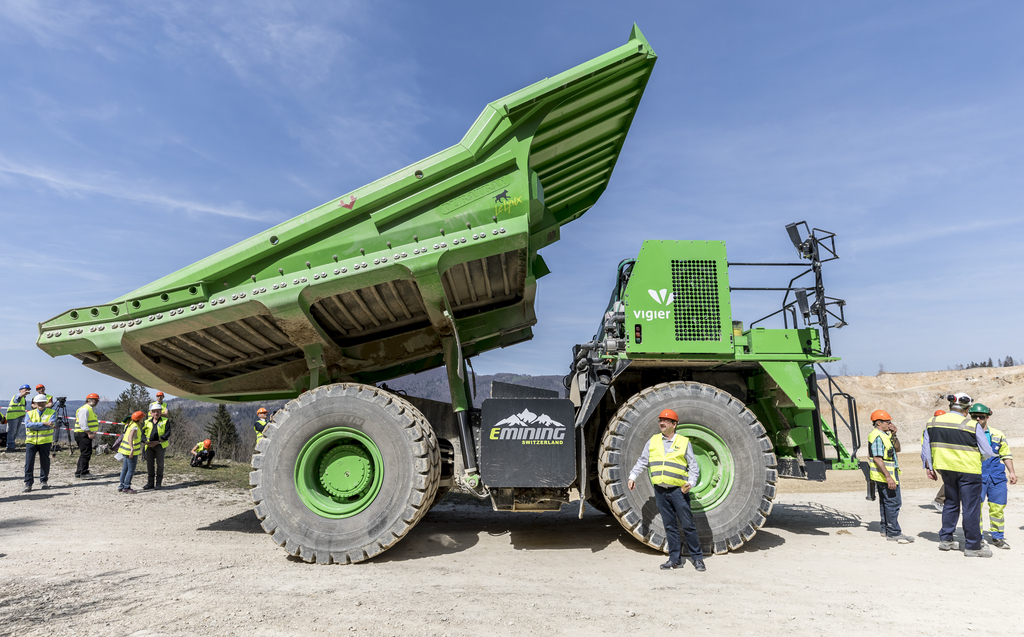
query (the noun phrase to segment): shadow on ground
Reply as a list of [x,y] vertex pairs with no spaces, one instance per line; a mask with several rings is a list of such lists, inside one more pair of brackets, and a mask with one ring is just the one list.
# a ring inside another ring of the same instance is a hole
[[201,527],[196,530],[205,531],[215,531],[245,533],[258,534],[263,534],[264,532],[254,511],[250,509],[227,518],[214,522],[205,527]]
[[808,535],[831,535],[827,529],[860,527],[864,525],[859,516],[816,503],[805,503],[801,504],[779,504],[775,505],[764,528],[778,529],[797,534]]
[[0,519],[0,529],[19,529],[35,525],[43,521],[39,518],[27,517],[18,517],[14,518]]

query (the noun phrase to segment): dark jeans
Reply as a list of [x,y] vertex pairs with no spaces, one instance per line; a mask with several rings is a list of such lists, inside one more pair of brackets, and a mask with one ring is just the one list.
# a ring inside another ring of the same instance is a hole
[[89,465],[93,449],[93,441],[86,432],[75,432],[75,439],[80,453],[75,473],[76,477],[89,473]]
[[892,537],[902,535],[901,527],[898,522],[898,517],[902,503],[900,486],[898,483],[895,490],[890,490],[885,483],[876,481],[875,484],[878,496],[881,522],[880,523],[882,533],[887,537]]
[[147,468],[147,486],[154,487],[154,474],[155,476],[155,486],[160,487],[162,484],[164,469],[166,449],[159,445],[155,447],[145,449]]
[[47,483],[50,466],[50,454],[52,443],[47,443],[42,445],[26,444],[25,477],[25,484],[31,486],[34,482],[35,459],[38,453],[40,468],[40,481],[43,485]]
[[683,493],[680,487],[665,487],[654,485],[657,505],[665,528],[669,548],[670,562],[677,563],[681,561],[681,544],[679,532],[680,521],[690,557],[694,559],[703,559],[703,554],[701,549],[690,506],[690,495]]
[[196,467],[200,467],[205,461],[208,469],[212,461],[215,456],[215,450],[213,449],[199,451],[192,459],[189,466]]
[[24,422],[25,416],[19,416],[19,417],[8,419],[8,432],[6,444],[7,450],[12,452],[15,451],[15,441],[16,437],[25,437],[26,433],[24,426]]
[[980,550],[982,537],[980,529],[981,507],[983,483],[981,474],[974,474],[943,470],[941,475],[945,488],[945,502],[942,514],[942,525],[939,535],[941,541],[951,541],[962,509],[963,517],[963,527],[967,550]]

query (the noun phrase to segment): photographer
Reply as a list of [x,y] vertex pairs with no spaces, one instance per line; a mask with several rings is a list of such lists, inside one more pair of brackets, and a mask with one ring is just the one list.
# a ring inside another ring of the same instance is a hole
[[93,408],[98,404],[99,396],[95,392],[87,395],[85,404],[76,411],[75,439],[80,453],[75,474],[76,478],[90,479],[91,475],[89,469],[89,465],[93,449],[93,441],[98,430],[98,418]]

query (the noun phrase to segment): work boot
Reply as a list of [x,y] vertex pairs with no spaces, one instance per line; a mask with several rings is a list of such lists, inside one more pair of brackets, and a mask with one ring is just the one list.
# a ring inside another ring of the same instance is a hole
[[142,487],[142,490],[150,490],[154,489],[154,485],[150,484],[147,484]]
[[693,560],[693,564],[696,571],[701,572],[706,572],[706,567],[702,559],[697,559]]
[[947,541],[940,541],[938,545],[939,550],[943,551],[958,550],[960,549],[960,542],[953,540]]
[[992,557],[993,554],[991,549],[989,547],[982,545],[980,549],[974,550],[965,550],[964,554],[966,558],[967,557],[981,557],[985,558]]
[[660,569],[664,570],[677,569],[682,568],[684,564],[682,561],[677,562],[673,562],[670,560],[660,565]]
[[993,546],[998,547],[996,548],[1002,549],[1009,550],[1010,546],[1007,541],[1003,538],[994,538],[992,541]]
[[893,542],[897,542],[900,544],[907,544],[911,543],[915,541],[914,537],[902,534],[900,535],[887,537],[887,540]]

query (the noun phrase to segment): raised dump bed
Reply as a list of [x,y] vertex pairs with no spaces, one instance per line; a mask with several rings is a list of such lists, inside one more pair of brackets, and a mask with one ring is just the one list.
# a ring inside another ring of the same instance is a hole
[[182,396],[224,402],[293,397],[310,388],[341,381],[372,383],[444,365],[448,355],[456,374],[464,357],[531,339],[537,279],[550,272],[537,251],[559,239],[562,226],[589,211],[606,188],[656,60],[653,50],[635,26],[626,44],[552,78],[545,79],[488,105],[458,144],[338,198],[110,302],[70,310],[40,325],[39,347],[51,355],[71,355],[101,373]]

